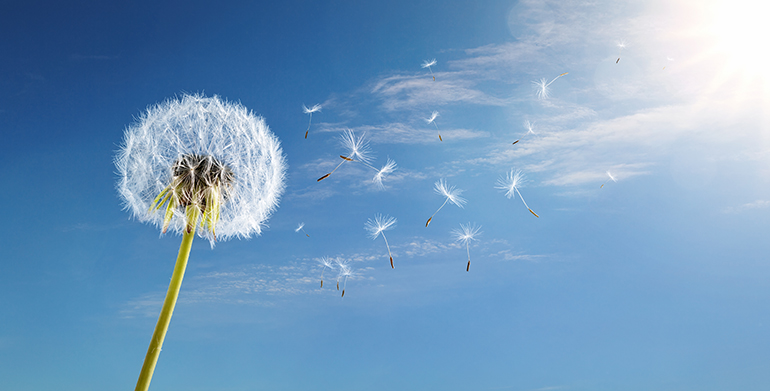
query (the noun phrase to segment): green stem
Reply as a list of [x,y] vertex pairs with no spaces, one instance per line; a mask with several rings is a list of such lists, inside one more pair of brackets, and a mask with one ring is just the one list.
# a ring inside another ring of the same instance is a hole
[[192,224],[190,230],[185,230],[174,270],[164,302],[141,370],[135,391],[147,391],[159,356],[177,299],[180,290],[192,244],[195,234],[195,228],[196,224]]

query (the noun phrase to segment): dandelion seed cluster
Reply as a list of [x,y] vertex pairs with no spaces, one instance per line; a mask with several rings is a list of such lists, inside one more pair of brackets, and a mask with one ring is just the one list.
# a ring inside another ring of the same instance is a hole
[[[346,162],[358,162],[371,169],[377,171],[372,180],[380,189],[384,188],[383,179],[386,175],[393,172],[397,165],[389,157],[386,163],[379,171],[371,164],[372,158],[370,147],[363,134],[358,137],[352,130],[346,129],[340,136],[340,141],[346,152],[338,156],[342,159],[332,171],[317,179],[318,182],[327,178]],[[494,187],[505,191],[505,196],[510,199],[518,196],[528,211],[537,218],[541,217],[529,207],[521,193],[520,189],[526,182],[524,173],[520,170],[513,168],[508,172],[500,177]],[[428,219],[425,224],[426,229],[440,210],[449,203],[463,208],[467,201],[459,195],[464,191],[453,186],[448,185],[442,177],[434,185],[434,191],[444,197],[444,201]],[[366,223],[364,228],[372,239],[382,236],[385,242],[392,268],[393,260],[388,241],[384,232],[395,226],[396,218],[377,214],[374,220],[369,219]],[[480,227],[475,224],[460,224],[460,229],[455,229],[450,232],[454,239],[465,246],[468,258],[466,271],[469,271],[471,261],[470,254],[470,245],[480,233]],[[323,257],[318,261],[322,264],[321,275],[321,287],[323,287],[323,272],[327,269],[339,269],[337,288],[339,290],[339,280],[344,277],[346,281],[353,271],[348,264],[343,262],[338,257],[333,264],[330,258]],[[531,82],[536,88],[536,97],[544,101],[550,97],[550,85],[560,78],[566,76],[569,72],[564,72],[549,80],[545,78]],[[436,121],[439,116],[439,111],[432,110],[431,115],[424,119],[428,125],[433,124],[438,134],[439,141],[444,141]],[[531,134],[535,134],[533,123],[526,119],[523,124],[527,131],[523,136],[512,142],[514,146],[525,137]],[[436,59],[424,61],[421,67],[427,68],[433,77],[432,66],[437,64]],[[316,108],[310,109],[303,106],[304,112],[311,115]],[[608,171],[609,180],[616,180]],[[625,44],[619,44],[621,51]]]
[[[132,124],[126,129],[123,141],[115,159],[119,179],[117,188],[125,206],[137,220],[163,227],[166,214],[149,211],[154,201],[175,179],[175,168],[195,156],[208,161],[216,161],[220,172],[226,172],[229,184],[223,198],[216,227],[216,237],[213,230],[198,229],[198,235],[207,239],[212,243],[236,237],[245,238],[260,234],[267,220],[276,208],[284,189],[286,162],[278,140],[269,129],[262,117],[256,116],[240,104],[224,101],[216,96],[184,95],[150,107]],[[182,234],[187,222],[184,213],[175,213],[167,223],[170,230]],[[182,208],[183,203],[175,207]]]

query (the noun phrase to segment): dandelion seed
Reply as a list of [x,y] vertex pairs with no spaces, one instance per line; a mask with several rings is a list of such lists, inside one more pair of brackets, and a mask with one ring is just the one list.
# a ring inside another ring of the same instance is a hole
[[344,162],[359,162],[376,172],[372,180],[378,188],[384,189],[383,180],[387,175],[395,170],[396,166],[395,162],[388,158],[385,166],[378,170],[371,163],[372,157],[368,142],[365,138],[365,133],[358,138],[352,130],[347,129],[340,138],[341,144],[349,152],[345,155],[338,155],[343,160],[332,171],[317,179],[317,182],[327,178],[339,168]]
[[535,217],[540,217],[530,208],[529,208],[518,189],[525,183],[525,175],[519,170],[510,169],[512,170],[504,177],[498,178],[496,189],[506,190],[506,195],[509,199],[515,197],[515,194],[518,194],[525,206]]
[[328,257],[323,257],[317,260],[322,266],[322,270],[320,280],[321,278],[321,283],[320,287],[323,288],[323,275],[326,268],[328,268],[331,270],[335,269],[334,268],[334,264],[332,263],[332,259]]
[[535,134],[535,132],[533,130],[533,125],[529,120],[525,120],[524,124],[525,128],[527,128],[528,131],[527,132],[522,138],[518,139],[512,143],[514,145],[520,141],[525,137],[530,134]]
[[440,141],[443,141],[442,137],[435,121],[435,120],[439,115],[440,114],[436,111],[433,111],[430,118],[426,119],[426,122],[429,124],[433,123],[437,130]]
[[347,156],[340,155],[340,158],[344,160],[338,164],[331,172],[321,177],[316,181],[320,181],[328,177],[341,166],[344,162],[348,161],[353,162],[354,160],[361,162],[367,166],[377,171],[375,168],[370,165],[371,156],[370,155],[371,152],[368,143],[365,139],[365,135],[361,135],[361,137],[356,137],[355,133],[350,129],[346,129],[340,137],[340,141],[343,147],[348,150]]
[[607,174],[609,178],[600,186],[600,189],[603,188],[604,185],[611,180],[614,182],[617,182],[616,178],[608,171],[606,171],[606,175]]
[[341,259],[337,257],[336,264],[340,270],[337,277],[337,290],[339,290],[340,282],[341,278],[343,281],[343,286],[342,290],[341,297],[344,297],[345,293],[346,283],[347,279],[354,274],[351,268],[348,264],[348,262]]
[[427,228],[432,219],[444,206],[448,202],[452,203],[461,208],[462,208],[467,201],[459,195],[462,194],[463,190],[454,188],[455,186],[448,187],[444,180],[440,179],[439,181],[435,182],[434,187],[435,192],[442,195],[446,198],[444,202],[430,218],[426,221],[426,226]]
[[296,227],[295,232],[299,232],[300,230],[304,233],[305,233],[308,238],[309,236],[309,235],[304,229],[305,222],[304,224],[304,222],[300,222],[302,223],[299,223],[297,229]]
[[468,261],[466,271],[469,271],[470,264],[471,262],[469,250],[469,244],[471,241],[478,240],[474,238],[480,234],[480,226],[478,227],[474,224],[469,223],[466,225],[460,224],[461,229],[455,229],[451,231],[454,236],[456,241],[460,242],[466,245],[466,248],[468,256]]
[[541,78],[539,81],[535,81],[531,82],[537,87],[537,95],[539,99],[547,99],[550,93],[548,87],[555,81],[559,78],[568,74],[568,71],[559,75],[549,82],[545,78]]
[[435,81],[435,76],[433,75],[431,67],[435,65],[436,65],[437,62],[436,59],[433,59],[429,61],[427,60],[425,60],[421,66],[423,68],[428,68],[432,76],[434,81]]
[[394,268],[393,259],[386,236],[385,237],[384,231],[392,229],[395,225],[397,220],[393,217],[387,216],[383,216],[377,213],[374,220],[368,219],[365,225],[365,229],[369,232],[372,239],[375,240],[380,234],[385,241],[386,245],[389,255],[391,267]]
[[119,175],[118,190],[126,208],[140,221],[155,224],[164,232],[170,230],[183,236],[171,282],[135,389],[147,391],[162,346],[179,292],[195,234],[209,240],[213,247],[215,241],[261,234],[262,227],[276,207],[284,188],[285,161],[278,139],[272,134],[262,118],[254,115],[241,105],[199,95],[184,95],[178,99],[171,99],[151,107],[126,129],[123,143],[114,161]]
[[[674,61],[674,59],[669,57],[667,57],[667,60],[670,62]],[[666,66],[665,67],[664,65],[663,70],[665,70]]]
[[620,61],[621,55],[622,50],[626,47],[626,45],[625,41],[622,40],[618,42],[617,45],[619,49],[618,59],[616,60],[616,64]]
[[372,181],[376,184],[379,189],[384,189],[383,180],[385,176],[393,172],[396,168],[396,164],[392,159],[388,158],[385,165],[381,168],[373,178]]
[[318,104],[315,105],[310,108],[307,108],[303,103],[303,111],[305,114],[309,114],[310,117],[308,127],[305,134],[305,139],[308,139],[307,138],[312,121],[312,114],[315,112],[320,112],[321,110],[321,106],[322,105]]

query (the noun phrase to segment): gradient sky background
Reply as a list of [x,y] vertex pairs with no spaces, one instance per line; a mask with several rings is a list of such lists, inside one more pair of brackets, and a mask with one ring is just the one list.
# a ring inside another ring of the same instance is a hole
[[[739,1],[519,2],[510,1],[268,2],[66,2],[25,1],[0,3],[0,184],[4,218],[0,234],[0,388],[11,390],[126,390],[134,387],[173,267],[181,238],[130,219],[117,195],[113,158],[126,129],[148,106],[184,93],[201,93],[239,102],[263,117],[281,141],[289,166],[286,192],[261,237],[217,243],[215,248],[197,238],[174,315],[150,390],[765,390],[770,388],[770,276],[768,229],[770,212],[770,85],[766,14]],[[399,166],[378,191],[362,166],[347,164],[321,183],[315,181],[338,163],[340,131],[366,132],[379,167],[390,156]],[[319,289],[321,256],[350,259],[355,272],[342,299],[332,282]],[[397,267],[391,270],[382,238],[370,240],[363,225],[378,212],[398,218],[397,228],[387,232]],[[520,191],[540,219],[493,186],[511,168],[522,169],[529,181]],[[425,229],[424,222],[444,200],[432,187],[441,178],[465,191],[466,208],[447,205]],[[467,273],[465,248],[453,240],[450,231],[469,221],[482,226],[482,234],[470,249],[473,264]],[[538,99],[532,81],[567,73],[551,85],[550,99]],[[305,141],[308,118],[301,105],[322,104]],[[425,120],[436,109],[444,142]],[[435,57],[435,83],[419,64]],[[533,121],[536,134],[510,144],[525,134],[524,120]],[[600,189],[608,169],[618,179]],[[310,237],[293,231],[301,221]]]

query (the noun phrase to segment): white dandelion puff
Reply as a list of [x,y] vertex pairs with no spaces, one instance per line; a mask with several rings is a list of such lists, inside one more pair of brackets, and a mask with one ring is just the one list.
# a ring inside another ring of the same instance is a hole
[[608,171],[606,171],[606,175],[607,174],[609,178],[600,186],[600,189],[603,188],[604,185],[611,180],[616,183],[617,181],[617,179]]
[[531,82],[537,87],[537,95],[539,99],[547,99],[550,94],[549,87],[553,82],[559,78],[568,74],[568,71],[559,75],[549,82],[545,78],[541,78],[539,81],[535,81]]
[[365,225],[365,230],[369,232],[370,236],[374,240],[381,235],[385,241],[386,247],[388,251],[390,260],[391,267],[394,268],[393,259],[386,236],[385,237],[384,231],[390,230],[395,226],[397,219],[393,217],[376,214],[374,220],[368,219]]
[[[213,245],[216,240],[224,241],[234,237],[245,238],[260,234],[265,222],[276,208],[284,188],[286,165],[279,141],[271,132],[262,117],[258,117],[239,104],[220,100],[218,96],[184,95],[179,99],[171,99],[151,107],[126,129],[123,143],[115,158],[119,178],[117,188],[125,206],[138,221],[151,223],[163,229],[182,234],[193,222],[182,211],[186,206],[196,205],[203,216],[200,223],[209,229],[198,230],[198,235],[208,239]],[[156,213],[165,204],[165,213]]]
[[376,173],[372,180],[376,184],[379,189],[384,189],[383,180],[385,176],[395,171],[397,165],[394,161],[388,158],[385,165]]
[[421,66],[424,70],[424,68],[428,68],[432,76],[434,81],[435,81],[435,76],[433,75],[431,67],[435,65],[436,65],[437,62],[436,59],[433,59],[429,61],[427,60],[425,60]]
[[472,241],[477,240],[475,237],[481,234],[479,225],[478,227],[474,224],[469,223],[466,225],[460,224],[461,229],[455,229],[451,231],[456,241],[460,242],[466,245],[466,248],[468,256],[468,261],[466,271],[469,271],[470,264],[471,262],[469,250],[469,243]]
[[539,217],[531,208],[529,208],[519,190],[525,182],[525,176],[521,170],[510,169],[512,170],[504,176],[498,179],[496,188],[507,191],[505,195],[509,198],[514,198],[516,194],[518,194],[525,206],[534,216]]
[[454,186],[449,186],[445,183],[443,179],[438,180],[440,181],[435,182],[434,187],[435,192],[442,195],[446,198],[444,202],[430,218],[426,221],[426,228],[428,226],[434,216],[445,206],[447,202],[454,204],[462,209],[467,200],[459,196],[461,195],[464,190],[458,189]]
[[435,121],[438,116],[439,116],[439,112],[437,111],[433,111],[430,117],[424,120],[429,124],[433,123],[436,128],[440,141],[443,141],[442,137],[439,130],[436,122]]
[[322,289],[323,285],[323,275],[326,268],[328,268],[332,271],[334,269],[334,265],[331,258],[325,256],[321,258],[316,260],[322,265],[321,277],[320,275],[321,284],[320,286]]
[[138,221],[153,223],[165,232],[169,229],[183,236],[174,271],[137,383],[136,390],[148,390],[178,296],[195,234],[208,239],[213,247],[215,241],[260,234],[265,222],[277,206],[284,187],[286,164],[278,139],[271,133],[263,118],[256,116],[239,104],[201,95],[183,95],[148,108],[125,132],[123,142],[114,160],[119,177],[117,188],[124,205]]
[[295,232],[299,232],[301,231],[306,234],[307,237],[309,237],[309,235],[304,229],[305,224],[306,223],[302,222],[298,224],[298,226],[295,230]]
[[312,114],[315,112],[320,112],[321,110],[321,106],[322,105],[318,104],[315,105],[310,108],[306,107],[303,103],[303,111],[305,114],[309,114],[310,117],[308,127],[305,134],[305,139],[308,139],[307,138],[312,121]]

